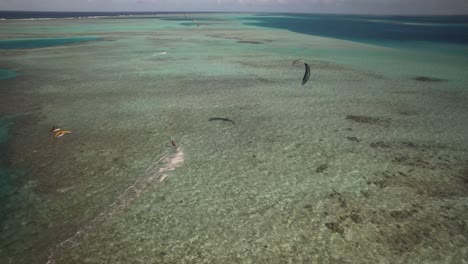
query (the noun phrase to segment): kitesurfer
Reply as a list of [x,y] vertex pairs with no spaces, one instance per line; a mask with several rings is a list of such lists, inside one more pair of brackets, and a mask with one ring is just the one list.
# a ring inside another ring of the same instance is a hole
[[54,133],[54,138],[58,138],[64,136],[66,134],[68,134],[73,133],[71,131],[67,130],[63,130],[60,128],[53,126],[51,130],[52,133]]

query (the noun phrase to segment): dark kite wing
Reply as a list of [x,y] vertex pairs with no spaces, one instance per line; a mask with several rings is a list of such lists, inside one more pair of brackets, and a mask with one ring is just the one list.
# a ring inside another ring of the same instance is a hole
[[303,77],[302,84],[303,85],[309,80],[310,74],[310,68],[308,64],[306,63],[304,63],[305,67],[305,73]]
[[218,117],[215,117],[208,119],[209,122],[214,121],[222,121],[229,122],[235,125],[235,122],[232,120],[228,118]]

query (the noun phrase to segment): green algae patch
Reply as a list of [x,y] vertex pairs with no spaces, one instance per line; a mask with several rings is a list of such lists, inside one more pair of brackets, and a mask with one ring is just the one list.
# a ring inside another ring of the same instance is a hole
[[38,38],[24,39],[20,39],[0,40],[0,49],[28,49],[49,47],[58,46],[91,41],[95,41],[101,39],[97,37],[74,37],[72,38]]

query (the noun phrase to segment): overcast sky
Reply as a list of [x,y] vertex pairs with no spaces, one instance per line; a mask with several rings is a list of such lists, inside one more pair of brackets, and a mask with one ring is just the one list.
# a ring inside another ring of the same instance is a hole
[[378,14],[468,14],[468,0],[0,0],[0,10],[50,11],[232,11],[269,12],[291,12],[330,13],[355,13]]

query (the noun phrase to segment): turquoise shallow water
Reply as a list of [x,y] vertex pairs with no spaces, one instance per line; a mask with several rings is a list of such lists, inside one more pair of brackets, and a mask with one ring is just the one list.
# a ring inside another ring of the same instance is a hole
[[3,80],[15,78],[17,76],[17,72],[15,70],[7,69],[0,69],[0,80]]
[[[403,49],[314,36],[281,29],[244,25],[246,14],[210,14],[198,28],[184,26],[185,16],[163,18],[136,18],[29,21],[2,21],[0,32],[12,39],[44,35],[64,38],[94,35],[108,40],[32,50],[3,50],[1,59],[9,67],[21,70],[22,78],[3,81],[10,87],[0,90],[0,110],[19,117],[9,131],[9,161],[1,181],[3,218],[0,263],[116,263],[318,263],[322,264],[363,263],[444,263],[463,258],[468,238],[465,234],[467,160],[467,65],[464,59],[434,52]],[[301,87],[304,66],[292,66],[294,59],[306,59],[312,70],[310,81]],[[53,138],[49,128],[54,125],[74,132],[58,139]],[[229,118],[235,122],[209,121],[213,117]],[[452,45],[430,42],[435,46],[450,49]]]
[[90,41],[94,41],[100,39],[97,37],[72,37],[70,38],[40,38],[22,39],[18,39],[0,40],[0,49],[27,49],[40,48],[58,46],[70,44],[83,42]]

